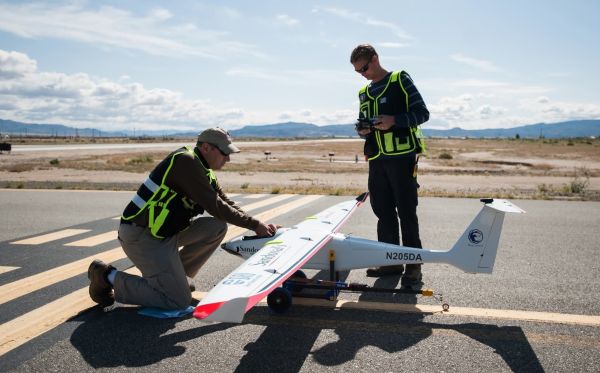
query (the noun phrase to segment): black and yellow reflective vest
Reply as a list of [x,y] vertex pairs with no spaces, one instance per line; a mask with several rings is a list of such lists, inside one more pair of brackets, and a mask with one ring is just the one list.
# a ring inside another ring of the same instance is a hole
[[[425,146],[420,126],[403,128],[393,127],[385,131],[379,130],[375,130],[367,136],[364,148],[364,152],[369,160],[373,160],[383,156],[390,157],[411,154],[417,154],[425,152]],[[390,74],[386,86],[377,97],[372,97],[366,84],[359,92],[360,108],[359,118],[371,118],[381,115],[395,115],[408,112],[409,106],[409,98],[400,78],[401,71],[396,71]]]
[[158,164],[138,189],[135,195],[126,207],[121,218],[125,221],[131,221],[144,212],[147,212],[148,226],[152,235],[159,239],[171,236],[189,227],[191,218],[205,211],[202,207],[188,198],[181,195],[165,184],[168,176],[177,157],[184,154],[193,155],[206,171],[206,175],[212,187],[216,189],[217,181],[212,169],[206,167],[191,147],[185,146],[173,152]]

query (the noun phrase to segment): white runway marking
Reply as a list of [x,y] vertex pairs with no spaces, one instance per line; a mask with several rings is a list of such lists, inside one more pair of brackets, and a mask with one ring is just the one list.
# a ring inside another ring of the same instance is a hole
[[0,266],[0,274],[6,273],[17,269],[21,267],[2,266]]
[[117,239],[117,231],[116,230],[107,232],[97,235],[76,241],[64,244],[66,246],[90,247],[99,245]]
[[69,237],[85,233],[91,231],[88,229],[66,229],[60,231],[42,235],[18,241],[12,242],[10,244],[23,245],[37,245]]

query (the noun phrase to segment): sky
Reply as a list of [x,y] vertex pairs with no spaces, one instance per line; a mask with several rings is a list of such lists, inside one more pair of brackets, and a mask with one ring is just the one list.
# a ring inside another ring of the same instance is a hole
[[369,82],[354,71],[348,57],[356,45],[370,42],[376,49],[385,70],[405,70],[411,75],[431,114],[424,127],[439,129],[458,127],[466,129],[501,128],[578,119],[600,119],[600,21],[600,0],[520,0],[486,1],[477,0],[311,1],[190,1],[84,1],[0,1],[0,118],[32,123],[49,123],[109,130],[198,131],[214,125],[233,130],[248,125],[280,123],[292,121],[321,125],[354,123],[358,113],[358,90]]

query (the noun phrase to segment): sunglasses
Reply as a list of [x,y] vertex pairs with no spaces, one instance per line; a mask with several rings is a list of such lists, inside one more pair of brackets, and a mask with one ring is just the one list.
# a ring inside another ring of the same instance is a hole
[[369,59],[369,60],[364,66],[360,68],[355,70],[356,72],[360,73],[364,73],[369,69],[369,65],[371,61],[371,59]]

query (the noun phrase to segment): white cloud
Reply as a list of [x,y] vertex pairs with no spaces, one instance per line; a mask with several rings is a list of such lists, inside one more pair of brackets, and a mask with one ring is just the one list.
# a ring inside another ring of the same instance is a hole
[[286,26],[295,26],[301,23],[300,22],[300,21],[289,16],[289,15],[284,14],[280,14],[276,16],[276,21],[280,24],[282,24]]
[[350,124],[356,121],[357,112],[353,110],[338,110],[326,113],[322,113],[309,109],[299,109],[301,110],[285,111],[280,114],[277,119],[279,121],[287,121],[320,124]]
[[451,57],[454,61],[459,62],[478,69],[488,72],[497,72],[502,70],[493,63],[493,62],[485,60],[469,57],[459,53],[451,55]]
[[315,123],[327,123],[336,124],[355,123],[357,116],[357,110],[336,110],[319,115],[319,120],[316,120]]
[[487,79],[424,79],[417,82],[419,89],[423,89],[429,91],[438,92],[445,96],[451,93],[455,95],[457,91],[465,93],[469,93],[480,96],[485,95],[489,97],[510,96],[519,97],[535,95],[535,96],[546,95],[554,90],[549,87],[524,84],[517,81],[506,81]]
[[600,118],[600,105],[593,103],[585,103],[554,101],[544,96],[540,97],[532,96],[527,91],[522,95],[515,97],[511,94],[504,96],[500,94],[491,95],[485,94],[464,94],[456,96],[444,96],[436,102],[428,105],[431,115],[431,128],[448,127],[459,127],[467,129],[508,127],[543,122],[549,123],[577,119],[593,119]]
[[536,99],[537,103],[544,104],[549,102],[549,98],[545,96],[541,96]]
[[[16,52],[8,52],[0,49],[0,118],[11,119],[26,122],[49,123],[59,123],[76,127],[94,127],[104,131],[137,129],[158,130],[197,130],[209,126],[218,125],[229,128],[252,123],[274,123],[284,118],[293,121],[311,122],[317,124],[342,123],[352,123],[356,115],[355,111],[336,111],[329,109],[326,114],[307,108],[292,110],[277,108],[270,112],[248,110],[234,105],[225,105],[198,99],[194,100],[186,99],[180,92],[157,88],[151,89],[126,77],[122,77],[115,81],[91,76],[84,73],[69,74],[39,71],[35,60],[24,54]],[[293,79],[300,79],[306,71],[287,71]],[[326,76],[331,72],[315,71],[316,76]],[[241,70],[231,74],[240,74],[245,73]]]
[[215,30],[201,29],[191,23],[177,24],[170,11],[160,8],[152,9],[147,15],[137,15],[125,10],[109,6],[102,6],[96,9],[86,9],[80,4],[54,6],[42,3],[32,4],[2,4],[0,6],[0,30],[26,38],[42,39],[49,38],[70,40],[95,45],[99,47],[115,47],[163,56],[197,56],[206,58],[221,59],[233,56],[252,56],[264,58],[264,54],[257,51],[256,45],[230,40],[227,32]]
[[166,89],[147,89],[141,84],[125,80],[118,82],[92,77],[84,73],[70,74],[37,71],[36,62],[24,54],[0,50],[0,73],[4,77],[0,81],[0,102],[4,102],[0,109],[2,116],[17,120],[28,121],[61,123],[78,127],[91,126],[100,127],[105,130],[127,129],[133,127],[151,129],[195,129],[209,125],[226,124],[243,117],[244,113],[238,108],[219,106],[205,100],[186,100],[181,93]]
[[158,21],[164,21],[169,19],[173,16],[169,10],[160,8],[159,8],[152,10],[149,15],[151,16],[149,17],[155,19]]
[[0,77],[6,79],[19,77],[34,72],[37,68],[37,63],[26,55],[18,52],[6,52],[0,49]]
[[478,112],[481,119],[485,119],[494,118],[502,115],[507,111],[504,107],[494,106],[487,104],[484,105],[480,106],[475,110]]
[[331,83],[348,82],[354,83],[355,74],[350,71],[328,70],[321,69],[299,70],[301,69],[294,70],[290,69],[286,70],[279,70],[275,71],[268,69],[249,67],[238,67],[229,69],[225,73],[226,75],[253,79],[270,81],[282,85],[314,86],[315,81],[327,81]]
[[511,84],[507,82],[497,81],[492,80],[470,79],[466,79],[462,80],[453,81],[451,84],[457,87],[463,87],[486,88],[491,88],[495,89],[507,87],[511,87]]
[[237,20],[243,17],[242,13],[238,10],[234,8],[226,7],[221,7],[218,11],[223,14],[227,17],[231,19]]
[[390,32],[398,38],[407,42],[414,40],[414,38],[404,30],[396,24],[378,19],[366,14],[355,12],[342,8],[329,8],[315,7],[312,12],[317,13],[321,11],[346,20],[377,28],[382,28]]
[[578,119],[593,119],[600,118],[600,104],[592,103],[571,102],[559,101],[554,101],[547,97],[539,97],[534,99],[526,99],[521,101],[521,106],[525,108],[529,108],[533,111],[540,113],[544,121],[556,121]]
[[575,75],[572,71],[556,71],[554,72],[550,72],[543,75],[547,76],[549,78],[570,78]]
[[465,120],[468,115],[473,112],[473,105],[472,107],[473,96],[469,95],[463,95],[455,97],[443,97],[437,104],[428,105],[428,108],[433,116],[436,116],[451,124],[460,122]]
[[401,48],[409,46],[410,45],[406,43],[390,42],[378,42],[380,43],[376,43],[377,47],[388,48]]

